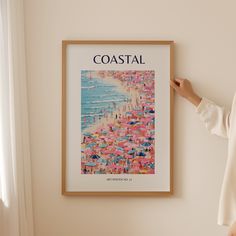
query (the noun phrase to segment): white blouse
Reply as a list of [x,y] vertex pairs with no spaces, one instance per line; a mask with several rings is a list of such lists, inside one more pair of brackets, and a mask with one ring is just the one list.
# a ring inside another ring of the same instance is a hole
[[231,225],[236,219],[236,94],[235,94],[232,106],[231,111],[226,110],[224,107],[219,106],[213,102],[203,97],[198,107],[197,105],[196,112],[199,114],[200,118],[205,124],[210,133],[226,138],[228,138],[228,155],[224,177],[221,192],[218,215],[218,225]]

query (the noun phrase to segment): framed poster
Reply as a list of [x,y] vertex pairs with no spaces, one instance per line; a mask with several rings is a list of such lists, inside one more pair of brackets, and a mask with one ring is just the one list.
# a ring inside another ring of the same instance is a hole
[[62,195],[86,195],[90,194],[101,195],[160,195],[171,194],[173,189],[173,91],[169,85],[169,80],[173,78],[173,41],[62,41],[62,48],[62,187]]

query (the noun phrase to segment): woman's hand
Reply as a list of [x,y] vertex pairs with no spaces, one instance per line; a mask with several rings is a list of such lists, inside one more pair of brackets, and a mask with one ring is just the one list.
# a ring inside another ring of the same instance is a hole
[[195,93],[189,80],[181,78],[175,78],[175,80],[170,80],[170,84],[172,88],[174,88],[177,93],[188,100],[189,101],[196,106],[198,106],[201,101],[201,97],[200,97]]
[[228,236],[236,236],[236,220],[230,227]]

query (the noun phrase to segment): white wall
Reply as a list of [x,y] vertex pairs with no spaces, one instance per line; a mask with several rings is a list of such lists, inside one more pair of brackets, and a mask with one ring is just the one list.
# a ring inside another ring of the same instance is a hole
[[236,87],[235,66],[236,45],[235,12],[236,2],[232,0],[221,1],[210,0],[100,0],[25,0],[25,15],[30,121],[33,186],[34,216],[36,236],[98,236],[102,235],[123,236],[167,236],[171,235],[184,236],[221,236],[226,235],[227,228],[216,225],[219,194],[225,165],[227,148],[227,141],[208,134],[195,112],[194,107],[181,98],[176,97],[175,106],[175,127],[174,196],[170,197],[137,198],[127,197],[65,197],[60,194],[61,176],[61,40],[66,39],[161,39],[174,40],[176,44],[175,52],[176,74],[190,79],[199,93],[229,107]]

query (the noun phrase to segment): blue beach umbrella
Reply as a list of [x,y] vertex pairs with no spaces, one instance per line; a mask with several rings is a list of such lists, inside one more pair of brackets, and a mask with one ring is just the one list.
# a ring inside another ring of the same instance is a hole
[[127,123],[131,125],[133,125],[137,123],[135,121],[131,121]]
[[89,166],[92,167],[96,166],[96,163],[91,162],[87,162],[85,165],[85,166]]
[[142,152],[140,152],[139,151],[138,156],[142,156],[142,157],[146,156],[146,154]]
[[124,157],[122,156],[117,156],[118,161],[119,160],[124,159]]
[[92,147],[96,145],[96,143],[90,143],[86,145],[88,147]]
[[108,161],[102,158],[101,157],[98,161],[98,162],[106,164],[107,162]]
[[154,163],[150,163],[152,164],[149,164],[150,168],[154,169],[155,166]]
[[141,145],[146,147],[151,146],[151,143],[147,142],[145,142]]
[[134,154],[135,152],[135,150],[132,150],[128,151],[129,156],[130,154]]
[[89,156],[93,159],[99,159],[100,157],[100,156],[96,154],[94,155]]
[[103,143],[104,144],[102,144],[98,147],[104,148],[108,146],[108,145]]
[[90,136],[93,135],[89,132],[87,132],[82,135],[86,136]]

